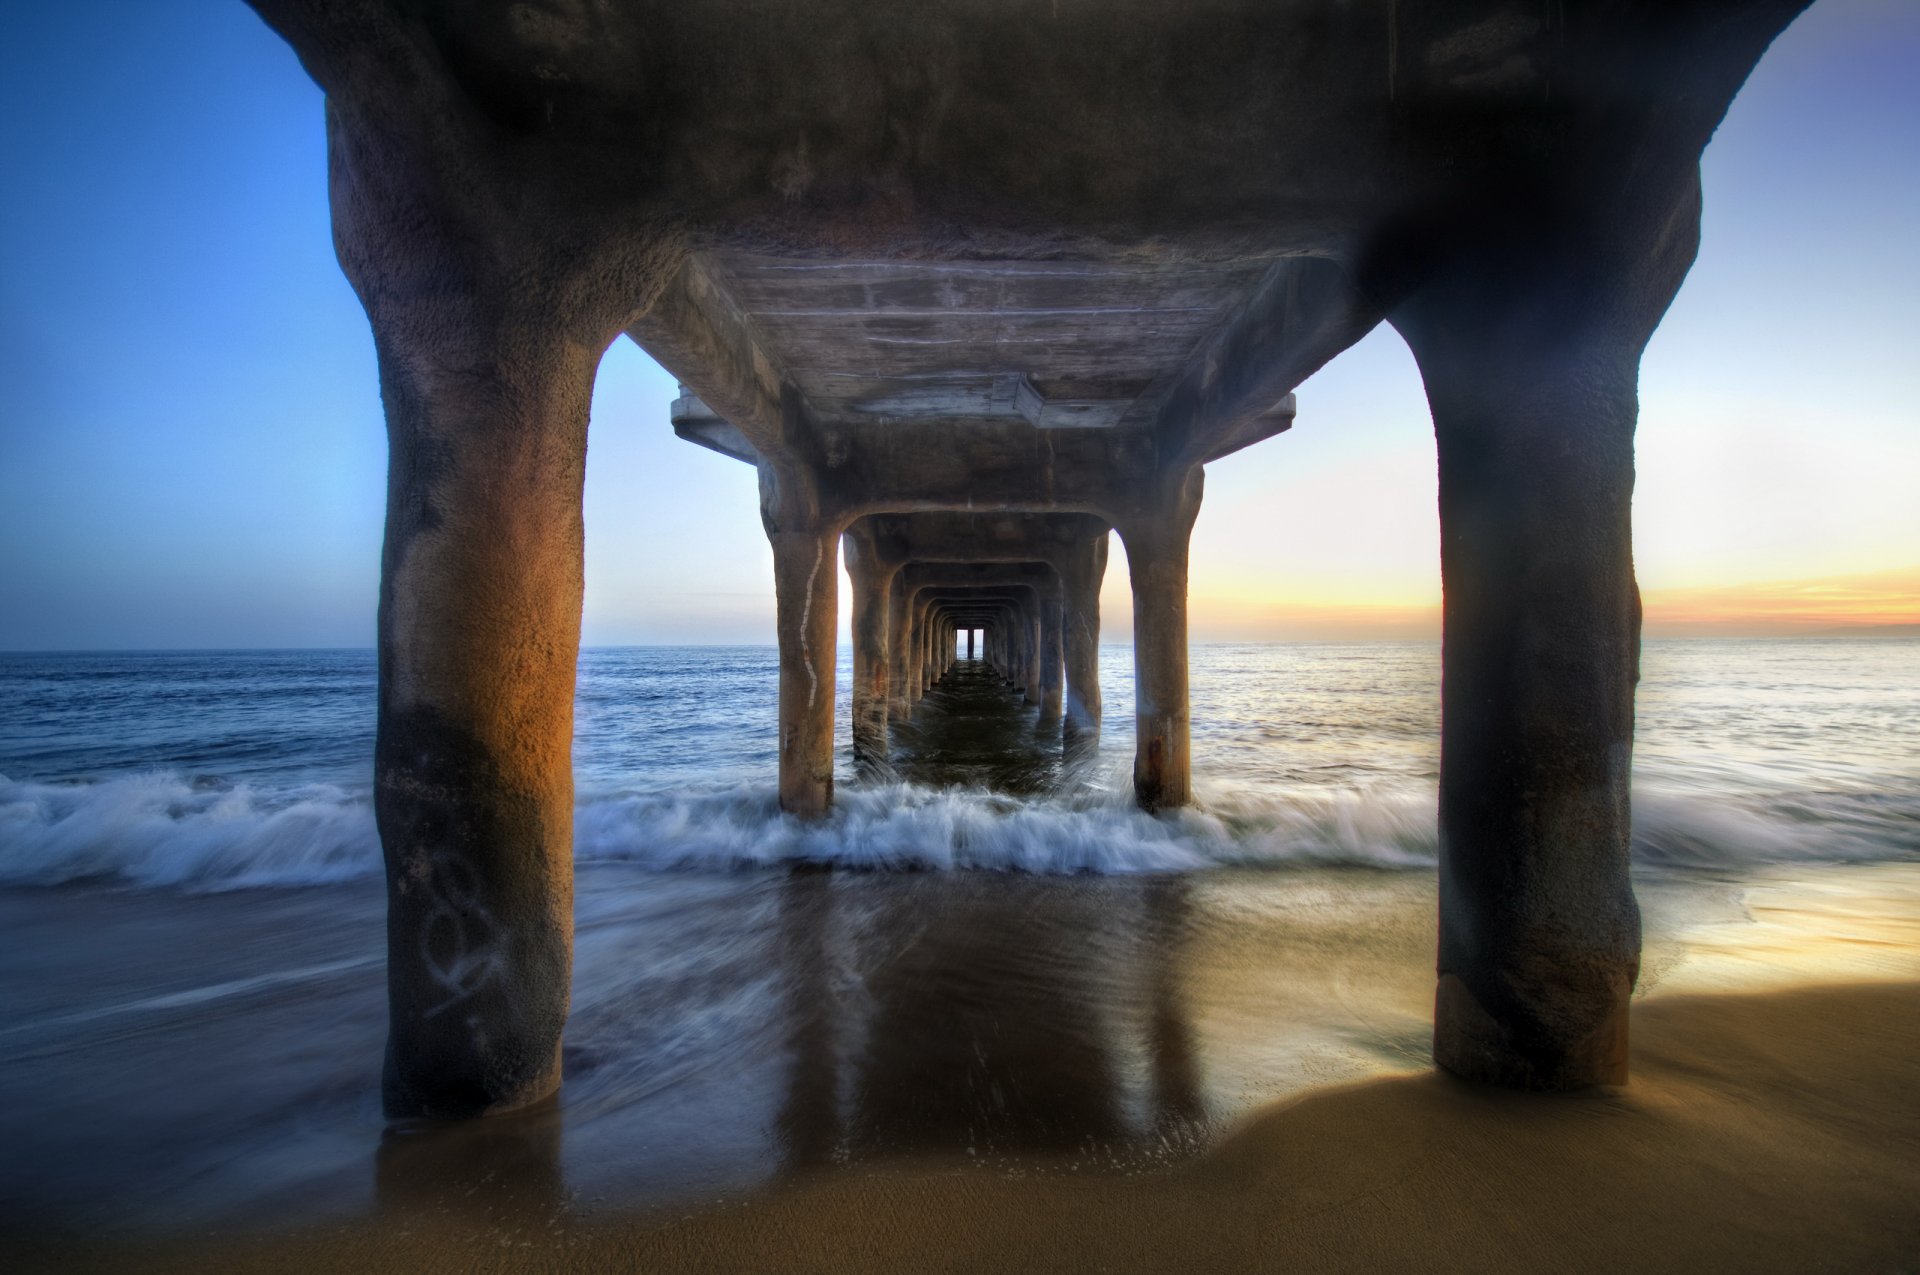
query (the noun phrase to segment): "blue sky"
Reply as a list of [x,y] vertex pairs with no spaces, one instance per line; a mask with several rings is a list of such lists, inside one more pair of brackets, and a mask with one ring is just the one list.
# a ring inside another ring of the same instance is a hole
[[[12,4],[0,66],[0,648],[362,645],[371,643],[386,451],[370,335],[331,254],[320,96],[288,50],[237,0]],[[1822,0],[1768,55],[1707,154],[1704,251],[1644,364],[1636,554],[1651,603],[1740,586],[1870,576],[1897,593],[1920,574],[1920,301],[1920,6],[1904,0]],[[1305,385],[1294,431],[1213,468],[1193,550],[1196,639],[1425,632],[1439,594],[1431,428],[1410,356],[1384,328]],[[771,640],[771,570],[749,468],[675,440],[665,420],[673,383],[625,340],[609,351],[596,392],[588,480],[588,643]],[[1117,554],[1108,592],[1108,634],[1125,636],[1124,563]]]

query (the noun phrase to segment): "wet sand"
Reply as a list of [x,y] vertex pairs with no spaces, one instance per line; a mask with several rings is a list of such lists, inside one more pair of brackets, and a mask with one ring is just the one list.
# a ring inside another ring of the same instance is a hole
[[379,920],[377,892],[297,891],[170,899],[92,891],[0,896],[0,920],[17,923],[2,974],[11,1018],[0,1051],[0,1264],[10,1269],[592,1269],[727,1270],[1426,1268],[1911,1269],[1920,1247],[1920,868],[1859,866],[1729,880],[1647,878],[1648,990],[1635,1009],[1634,1081],[1622,1091],[1555,1099],[1474,1090],[1425,1071],[1433,887],[1426,875],[1323,871],[1132,879],[918,873],[583,874],[581,985],[563,1100],[537,1112],[450,1129],[382,1129],[374,1099],[381,1020],[379,969],[362,944]]
[[351,1224],[254,1239],[36,1245],[16,1250],[13,1269],[282,1270],[972,1270],[1906,1270],[1920,1254],[1920,984],[1883,984],[1657,999],[1636,1016],[1635,1080],[1622,1090],[1564,1098],[1490,1092],[1427,1074],[1340,1086],[1259,1111],[1203,1156],[1173,1169],[1136,1175],[984,1166],[922,1156],[850,1173],[808,1172],[743,1202],[678,1213],[573,1215],[540,1192],[540,1121],[502,1121],[487,1132],[496,1169],[517,1139],[522,1174],[474,1181],[467,1191],[415,1209],[397,1203]]

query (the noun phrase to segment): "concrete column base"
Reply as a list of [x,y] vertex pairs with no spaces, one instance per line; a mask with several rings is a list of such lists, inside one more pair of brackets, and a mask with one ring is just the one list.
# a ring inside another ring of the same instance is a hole
[[1569,1091],[1595,1086],[1624,1084],[1628,1076],[1629,1009],[1632,987],[1625,981],[1572,1038],[1527,1037],[1510,1021],[1498,1019],[1484,1009],[1460,977],[1443,973],[1437,985],[1433,1050],[1436,1064],[1456,1076],[1477,1082],[1530,1090]]

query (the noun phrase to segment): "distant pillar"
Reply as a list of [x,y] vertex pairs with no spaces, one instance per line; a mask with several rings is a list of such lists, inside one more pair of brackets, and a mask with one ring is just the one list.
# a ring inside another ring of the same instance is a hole
[[966,658],[971,662],[975,659],[975,639],[976,631],[973,627],[969,627],[966,632],[967,654]]
[[1191,765],[1187,630],[1188,553],[1191,531],[1201,503],[1204,473],[1197,465],[1183,475],[1166,481],[1120,529],[1128,556],[1134,596],[1134,640],[1136,715],[1135,798],[1148,811],[1187,805],[1191,800]]
[[856,522],[842,539],[851,584],[853,657],[851,723],[853,752],[857,761],[871,765],[885,762],[888,755],[889,656],[888,643],[889,594],[895,571],[882,564],[873,542],[871,528]]
[[1042,701],[1043,660],[1040,631],[1041,622],[1040,590],[1029,590],[1030,600],[1022,604],[1021,633],[1024,649],[1022,672],[1024,700],[1027,705],[1039,705]]
[[920,627],[919,641],[921,668],[921,692],[923,696],[931,689],[936,679],[935,660],[937,654],[935,636],[938,622],[937,609],[930,605],[924,611],[925,617]]
[[1109,536],[1105,531],[1097,537],[1061,556],[1065,694],[1063,740],[1076,747],[1097,745],[1103,715],[1099,668],[1100,591],[1107,563]]
[[890,722],[910,720],[913,697],[910,686],[911,666],[911,629],[910,596],[903,573],[896,568],[888,592],[888,709]]
[[1629,788],[1641,611],[1633,570],[1630,521],[1639,356],[1692,259],[1699,216],[1697,167],[1687,161],[1670,204],[1635,205],[1577,221],[1592,243],[1567,234],[1511,236],[1483,259],[1445,269],[1392,317],[1421,367],[1437,435],[1444,605],[1442,745],[1440,773],[1440,934],[1434,1052],[1440,1066],[1470,1079],[1526,1088],[1565,1089],[1626,1079],[1629,1002],[1639,967],[1640,920],[1631,885]]
[[1038,592],[1040,631],[1039,649],[1040,661],[1040,710],[1038,723],[1041,728],[1057,729],[1061,721],[1063,690],[1063,606],[1062,591],[1057,580]]
[[838,531],[815,528],[790,532],[768,532],[774,553],[778,637],[780,653],[779,719],[779,798],[782,811],[804,818],[824,817],[832,803],[838,583],[837,579]]
[[923,597],[914,606],[914,642],[913,693],[916,701],[925,697],[930,683],[929,671],[930,645],[928,634],[931,622],[931,603]]

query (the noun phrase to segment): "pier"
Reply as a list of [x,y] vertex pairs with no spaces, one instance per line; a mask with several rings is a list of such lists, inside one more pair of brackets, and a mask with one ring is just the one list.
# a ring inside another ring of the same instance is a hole
[[1437,443],[1445,602],[1436,1063],[1472,1081],[1551,1090],[1622,1081],[1641,936],[1628,870],[1628,791],[1640,622],[1630,523],[1639,356],[1694,260],[1700,225],[1699,156],[1736,91],[1800,0],[1352,3],[878,4],[841,0],[778,8],[711,0],[617,6],[253,0],[327,93],[335,245],[374,329],[391,450],[381,601],[376,808],[388,865],[391,1027],[384,1100],[393,1117],[475,1115],[527,1106],[558,1089],[572,950],[572,713],[583,582],[581,497],[594,371],[611,341],[631,337],[686,387],[668,414],[679,435],[755,465],[777,592],[779,803],[797,819],[831,811],[838,567],[843,551],[854,583],[854,750],[871,763],[955,653],[958,630],[983,631],[986,657],[1066,740],[1098,738],[1098,593],[1112,533],[1124,544],[1134,598],[1134,795],[1151,812],[1192,801],[1186,614],[1189,543],[1208,467],[1291,427],[1300,383],[1383,322],[1407,340],[1426,385]]

